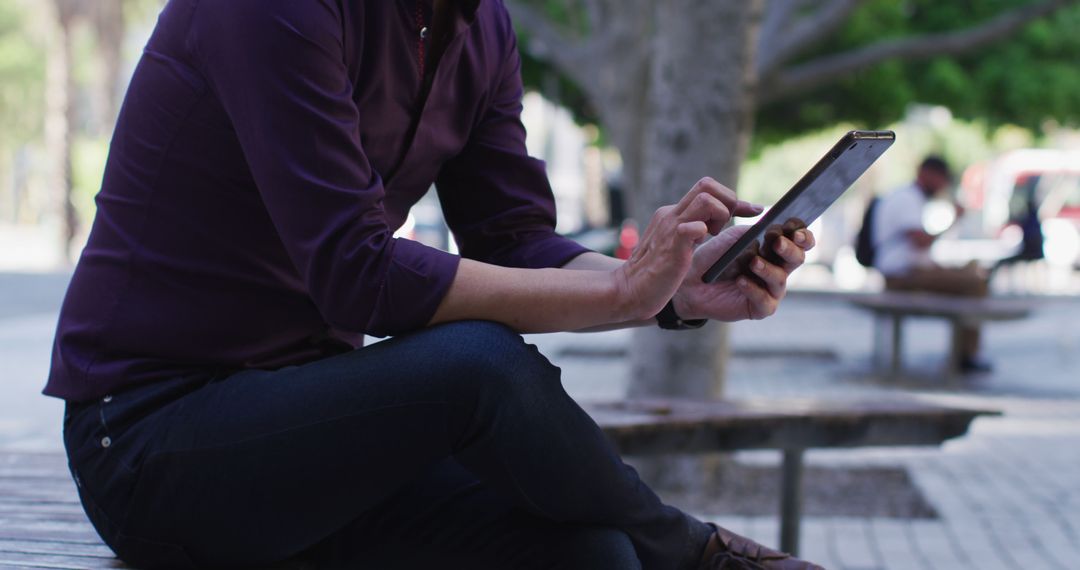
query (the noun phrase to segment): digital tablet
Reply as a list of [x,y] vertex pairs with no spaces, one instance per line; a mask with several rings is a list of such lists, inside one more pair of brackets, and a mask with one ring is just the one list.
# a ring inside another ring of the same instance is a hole
[[843,194],[895,141],[895,133],[891,131],[850,131],[800,180],[703,274],[704,282],[712,282],[718,279],[732,279],[741,274],[754,276],[749,269],[750,262],[759,255],[773,262],[781,262],[771,245],[779,235],[791,236],[796,231],[807,227]]

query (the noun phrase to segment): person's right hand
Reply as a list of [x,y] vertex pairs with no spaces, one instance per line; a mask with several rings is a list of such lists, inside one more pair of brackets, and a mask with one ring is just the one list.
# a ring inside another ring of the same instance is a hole
[[646,320],[658,314],[673,296],[690,268],[695,248],[710,234],[717,235],[733,216],[751,216],[760,214],[763,208],[738,199],[732,190],[710,178],[703,178],[675,205],[662,207],[657,210],[630,258],[614,272],[619,301],[626,311],[627,320]]

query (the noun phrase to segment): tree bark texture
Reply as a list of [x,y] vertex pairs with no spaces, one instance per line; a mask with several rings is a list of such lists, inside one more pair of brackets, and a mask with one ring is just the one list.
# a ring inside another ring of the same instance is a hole
[[[640,224],[648,221],[656,207],[676,202],[700,177],[710,176],[733,188],[752,135],[755,104],[793,96],[809,86],[816,86],[891,58],[916,59],[935,53],[963,54],[1018,30],[1024,23],[1080,0],[1040,0],[1002,13],[998,18],[940,35],[881,42],[844,54],[833,54],[790,66],[793,59],[840,28],[860,3],[856,0],[585,0],[567,0],[587,15],[589,32],[577,37],[546,17],[541,0],[507,0],[517,26],[530,36],[526,45],[537,57],[550,61],[581,87],[594,104],[604,128],[622,154],[629,209]],[[729,327],[713,322],[700,331],[668,332],[653,328],[637,329],[629,352],[632,364],[631,395],[719,398],[723,393]],[[700,487],[718,472],[713,461],[636,462],[646,480],[659,488]]]
[[73,201],[73,173],[72,154],[77,88],[74,71],[73,29],[80,5],[79,0],[54,0],[53,7],[56,20],[56,34],[51,46],[47,66],[47,108],[46,125],[47,147],[55,165],[54,194],[62,225],[62,254],[65,261],[72,259],[72,244],[78,229],[78,218]]
[[[574,38],[557,29],[534,4],[512,0],[509,4],[517,26],[530,35],[529,47],[538,57],[547,58],[578,83],[594,103],[602,123],[623,158],[623,175],[631,214],[640,224],[648,221],[657,207],[677,202],[701,177],[710,176],[733,188],[751,136],[756,80],[755,54],[765,0],[701,2],[697,0],[585,0],[584,4],[593,30],[586,39]],[[714,322],[700,331],[669,332],[646,328],[635,332],[631,354],[633,375],[630,391],[632,395],[663,395],[697,397],[721,397],[727,348],[727,326]]]
[[[1014,33],[1027,23],[1080,0],[1036,0],[1002,12],[999,16],[945,33],[883,41],[840,54],[829,54],[791,66],[790,61],[839,29],[861,3],[857,0],[709,0],[566,0],[588,18],[588,32],[581,37],[561,28],[545,14],[541,0],[507,0],[516,24],[530,36],[526,45],[536,56],[551,62],[582,88],[594,104],[605,129],[622,154],[629,209],[639,222],[648,221],[656,207],[674,202],[705,174],[733,187],[753,129],[752,119],[756,104],[788,97],[889,59],[918,59],[941,53],[959,55]],[[698,332],[666,333],[651,328],[634,332],[632,394],[714,397],[722,395],[727,327],[715,323]]]
[[[631,207],[637,220],[646,222],[657,207],[677,201],[700,177],[711,176],[734,189],[752,130],[756,33],[760,23],[762,1],[700,3],[695,0],[669,0],[656,3],[647,94],[638,120],[644,125],[637,140],[627,141],[619,148],[638,146],[641,172],[638,185],[631,190]],[[634,332],[631,394],[718,398],[723,394],[724,364],[726,360],[728,327],[714,322],[702,330],[691,332],[669,332],[649,327]]]
[[124,16],[124,0],[95,0],[93,19],[98,48],[104,69],[104,76],[100,86],[102,101],[98,126],[105,133],[111,132],[117,117],[122,90],[121,77],[123,70],[123,49],[126,32],[126,24]]

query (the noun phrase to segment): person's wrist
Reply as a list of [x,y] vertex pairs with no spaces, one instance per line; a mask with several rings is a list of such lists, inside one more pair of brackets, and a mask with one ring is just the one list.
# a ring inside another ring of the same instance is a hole
[[706,317],[700,315],[682,286],[674,295],[671,300],[675,312],[684,320],[698,320]]
[[669,330],[691,330],[700,328],[706,324],[707,320],[703,318],[699,319],[683,317],[680,313],[676,306],[676,298],[680,297],[677,293],[655,317],[657,325],[662,329]]
[[611,317],[611,322],[630,322],[639,319],[641,311],[639,301],[629,285],[629,277],[626,273],[624,266],[607,272],[610,303],[609,306],[613,307],[613,313]]

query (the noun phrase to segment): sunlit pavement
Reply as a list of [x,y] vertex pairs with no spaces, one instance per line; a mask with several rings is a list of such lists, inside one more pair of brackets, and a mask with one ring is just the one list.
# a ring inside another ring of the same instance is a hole
[[[947,326],[941,321],[911,321],[908,325],[906,360],[911,373],[901,386],[877,380],[870,372],[871,320],[834,297],[795,293],[770,321],[735,324],[728,394],[734,398],[763,397],[870,398],[912,395],[941,403],[1003,410],[1004,417],[977,420],[968,436],[937,449],[918,448],[809,452],[808,463],[820,466],[901,466],[907,468],[919,489],[942,517],[938,520],[833,517],[805,519],[802,539],[803,555],[833,569],[1070,568],[1080,557],[1080,353],[1080,300],[1042,300],[1034,317],[1024,322],[990,324],[985,333],[986,353],[996,365],[994,374],[943,387],[937,379],[948,338]],[[39,394],[45,376],[57,307],[66,279],[64,275],[16,276],[0,274],[0,449],[60,450],[59,420],[63,405]],[[529,337],[563,368],[566,386],[577,398],[621,398],[626,386],[627,364],[617,355],[628,347],[629,333],[620,331],[595,335],[562,334]],[[699,514],[769,544],[776,543],[778,520],[774,517],[730,517],[717,512]],[[778,463],[775,453],[753,452],[738,455],[741,462]],[[595,352],[595,357],[564,355],[566,347]]]
[[[840,399],[914,396],[943,404],[1002,410],[1004,417],[977,419],[969,435],[939,448],[898,448],[808,452],[810,466],[898,466],[906,468],[920,491],[941,516],[939,520],[832,517],[806,518],[803,525],[802,555],[833,569],[1054,569],[1075,567],[1080,555],[1080,331],[1080,300],[1040,300],[1035,316],[1028,321],[992,324],[985,329],[985,352],[995,364],[994,374],[968,379],[952,387],[942,385],[939,376],[949,336],[947,325],[940,320],[908,320],[906,351],[909,375],[900,386],[874,378],[869,357],[873,329],[870,317],[829,296],[794,295],[770,321],[735,324],[727,395],[733,398],[779,397]],[[592,338],[570,335],[534,337],[563,369],[568,388],[579,398],[618,398],[625,388],[627,364],[616,360],[559,356],[564,347],[589,345],[608,355],[628,345],[629,335],[622,331]],[[732,517],[717,513],[698,514],[771,545],[778,541],[778,517]],[[778,454],[767,452],[739,453],[739,461],[778,464]]]
[[58,308],[68,279],[67,274],[0,274],[0,449],[52,450],[61,448],[60,437],[60,424],[63,408],[62,402],[40,395],[48,369],[51,344],[56,322]]

